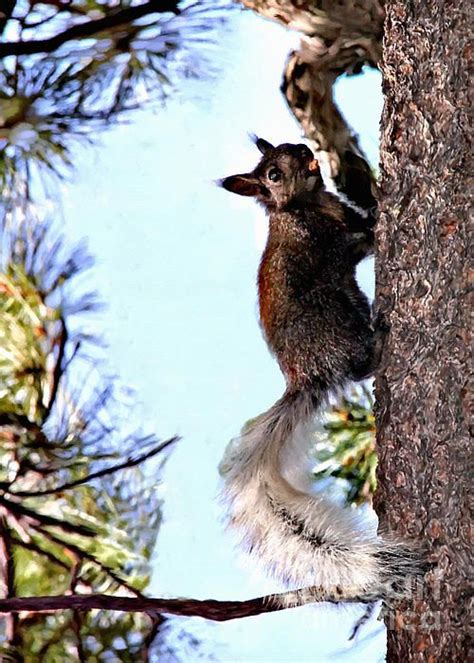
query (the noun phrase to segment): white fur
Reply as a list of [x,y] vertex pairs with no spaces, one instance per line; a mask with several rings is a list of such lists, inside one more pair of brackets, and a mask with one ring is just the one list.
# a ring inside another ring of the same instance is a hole
[[[272,574],[292,585],[317,586],[319,595],[326,600],[348,599],[373,600],[392,594],[391,580],[402,580],[413,572],[413,554],[398,543],[383,539],[364,526],[355,510],[341,507],[320,496],[309,495],[309,473],[305,468],[314,412],[309,394],[302,392],[296,396],[285,395],[269,410],[249,424],[241,437],[228,448],[221,468],[224,474],[224,497],[229,507],[230,524],[239,530],[242,543],[247,550],[261,559]],[[284,509],[284,517],[275,505]],[[381,557],[376,555],[382,552],[387,553]],[[281,470],[282,460],[286,470]]]

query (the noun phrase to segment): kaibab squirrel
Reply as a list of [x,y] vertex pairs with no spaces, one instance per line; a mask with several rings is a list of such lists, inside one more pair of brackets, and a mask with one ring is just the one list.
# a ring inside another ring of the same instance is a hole
[[[320,599],[373,600],[400,593],[406,579],[418,572],[417,556],[409,546],[364,530],[354,512],[334,504],[323,497],[307,494],[298,482],[296,468],[306,456],[312,421],[330,393],[352,380],[362,380],[370,375],[374,367],[374,344],[368,300],[356,283],[355,272],[356,264],[372,250],[374,216],[362,217],[344,205],[333,195],[325,191],[318,164],[309,148],[304,145],[283,144],[275,147],[261,138],[255,141],[263,157],[252,172],[230,176],[219,182],[225,189],[236,194],[255,197],[269,214],[269,232],[258,275],[260,321],[268,347],[275,356],[286,379],[286,389],[282,397],[266,412],[249,424],[239,439],[229,449],[223,461],[224,494],[229,506],[231,522],[240,532],[244,546],[263,560],[269,570],[288,583],[318,587]],[[304,448],[297,449],[300,440]]]

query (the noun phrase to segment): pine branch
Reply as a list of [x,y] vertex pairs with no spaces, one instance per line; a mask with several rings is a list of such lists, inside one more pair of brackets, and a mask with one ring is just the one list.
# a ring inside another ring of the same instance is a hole
[[93,36],[102,31],[110,29],[120,25],[130,23],[142,17],[152,13],[163,13],[168,12],[179,13],[178,0],[150,0],[143,4],[113,11],[100,19],[92,20],[74,25],[60,33],[48,38],[37,40],[12,42],[0,44],[0,58],[12,55],[28,55],[38,53],[51,53],[68,41]]
[[125,580],[120,577],[112,568],[103,563],[94,555],[89,553],[81,547],[70,542],[64,541],[59,537],[41,527],[35,528],[37,533],[41,534],[53,543],[63,547],[67,549],[79,559],[87,560],[93,564],[122,588],[133,594],[139,598],[143,598],[143,594],[138,590],[132,586]]
[[20,547],[24,549],[34,553],[48,560],[51,564],[61,566],[65,571],[70,572],[71,568],[65,563],[54,555],[31,542],[23,541],[17,538],[13,538],[12,542],[14,546]]
[[373,600],[363,596],[355,596],[349,599],[343,598],[337,594],[328,597],[327,591],[316,587],[308,588],[241,601],[225,601],[188,599],[138,598],[100,594],[11,598],[0,600],[0,613],[27,611],[35,612],[72,610],[108,610],[124,612],[159,613],[166,613],[180,616],[199,617],[215,621],[225,621],[278,611],[323,601],[336,604],[360,602],[367,603]]
[[54,488],[47,489],[42,491],[10,491],[11,495],[26,497],[38,497],[55,494],[68,490],[89,482],[95,479],[108,475],[113,474],[120,470],[130,468],[138,465],[158,454],[166,448],[181,438],[174,436],[134,459],[130,457],[118,464],[92,473],[80,479],[60,485]]
[[82,524],[68,522],[52,516],[35,511],[0,495],[0,504],[4,507],[6,511],[10,512],[18,517],[25,517],[29,520],[47,526],[57,527],[67,532],[88,537],[95,537],[97,533],[94,529]]

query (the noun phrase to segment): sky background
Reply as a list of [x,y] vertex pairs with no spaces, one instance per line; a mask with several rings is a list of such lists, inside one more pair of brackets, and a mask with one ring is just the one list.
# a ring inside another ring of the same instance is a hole
[[[96,262],[92,280],[107,308],[101,320],[109,347],[109,365],[126,387],[134,390],[135,416],[163,439],[176,433],[183,435],[164,471],[165,521],[159,534],[151,593],[156,596],[191,596],[196,598],[243,599],[282,589],[235,549],[231,534],[223,532],[222,511],[217,498],[219,482],[217,467],[225,447],[247,420],[269,407],[283,392],[283,379],[260,334],[257,318],[255,277],[267,230],[264,215],[252,200],[235,197],[215,186],[215,179],[254,167],[259,155],[247,135],[252,131],[275,143],[301,141],[301,133],[278,89],[286,56],[299,37],[250,13],[232,13],[213,54],[217,72],[212,77],[183,82],[164,110],[136,112],[127,123],[101,136],[97,148],[78,150],[74,178],[64,187],[64,218],[69,236],[77,240],[85,237]],[[360,610],[311,606],[217,625],[197,619],[181,621],[184,630],[192,630],[202,641],[202,652],[219,661],[342,661],[368,663],[383,660],[384,628],[374,620],[361,631],[357,644],[346,641]],[[377,162],[377,133],[382,100],[378,72],[340,81],[336,98],[373,163]],[[374,287],[370,263],[361,271],[361,283],[371,293]]]

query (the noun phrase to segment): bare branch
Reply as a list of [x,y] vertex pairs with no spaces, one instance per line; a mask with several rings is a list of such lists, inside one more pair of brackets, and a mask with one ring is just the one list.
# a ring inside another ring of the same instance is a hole
[[152,618],[152,624],[149,632],[146,636],[143,643],[142,648],[140,652],[140,656],[143,663],[148,663],[150,660],[150,649],[154,642],[160,631],[160,627],[166,622],[166,618],[161,615],[157,615]]
[[[296,0],[241,0],[242,4],[267,18],[277,21],[320,42],[322,52],[331,49],[341,41],[361,41],[366,50],[373,46],[369,41],[374,40],[381,41],[382,25],[384,16],[383,3],[379,0],[338,0],[338,2],[329,2],[325,0],[314,0],[307,2]],[[381,52],[381,45],[377,45],[374,50]]]
[[362,627],[370,620],[374,613],[378,603],[369,603],[361,617],[357,620],[354,626],[351,634],[349,637],[349,641],[354,640]]
[[338,189],[357,205],[365,210],[375,207],[374,186],[370,166],[366,163],[355,136],[338,109],[333,99],[333,86],[338,76],[344,73],[352,74],[360,72],[365,63],[376,67],[381,59],[384,10],[382,0],[361,0],[355,3],[351,0],[340,0],[336,3],[319,0],[309,2],[270,0],[241,0],[242,4],[265,16],[300,32],[304,35],[299,49],[290,54],[283,76],[282,91],[290,108],[306,136],[327,163],[332,178],[336,180]]
[[343,65],[336,71],[334,65],[327,68],[321,65],[311,44],[306,41],[301,44],[299,50],[290,54],[283,76],[282,91],[291,110],[300,124],[305,135],[313,142],[316,149],[328,153],[332,174],[339,173],[340,163],[346,150],[361,152],[356,139],[336,105],[333,98],[333,86],[339,74],[344,71]]
[[110,12],[102,18],[81,23],[74,25],[60,33],[46,39],[5,43],[0,43],[0,58],[12,55],[22,55],[48,52],[52,52],[68,41],[93,36],[102,31],[116,27],[120,25],[132,22],[137,19],[152,13],[161,13],[168,12],[179,13],[178,6],[178,0],[151,0],[141,5],[128,7]]
[[0,600],[0,613],[27,611],[40,612],[46,611],[79,610],[90,610],[94,609],[126,612],[161,613],[192,617],[199,617],[215,621],[224,621],[278,611],[323,601],[337,604],[341,603],[368,602],[367,597],[355,596],[351,599],[345,599],[336,594],[328,597],[327,591],[316,587],[308,588],[241,601],[226,601],[186,599],[138,598],[100,594],[11,598]]
[[20,491],[10,492],[11,495],[26,497],[34,497],[50,495],[62,492],[101,477],[112,474],[120,470],[136,466],[142,463],[161,452],[166,448],[180,439],[178,436],[174,436],[134,459],[130,457],[118,464],[98,471],[90,474],[80,479],[71,482],[65,483],[57,487],[40,491]]

